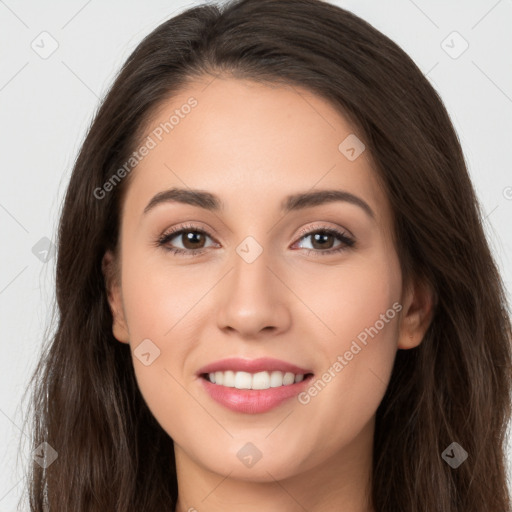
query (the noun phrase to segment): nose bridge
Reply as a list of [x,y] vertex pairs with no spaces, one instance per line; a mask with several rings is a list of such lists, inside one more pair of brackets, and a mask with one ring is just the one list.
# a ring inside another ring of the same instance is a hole
[[252,292],[252,294],[264,292],[270,293],[272,273],[267,269],[271,264],[269,256],[270,252],[267,248],[260,244],[252,237],[247,237],[236,249],[233,259],[233,263],[234,267],[232,279],[236,282],[236,287],[241,290],[245,289]]
[[224,283],[218,316],[219,327],[224,328],[229,327],[247,335],[256,333],[263,329],[270,327],[280,330],[286,327],[290,319],[288,309],[286,305],[285,288],[270,269],[273,265],[270,259],[271,251],[266,248],[253,237],[247,237],[237,246],[230,264],[233,268]]

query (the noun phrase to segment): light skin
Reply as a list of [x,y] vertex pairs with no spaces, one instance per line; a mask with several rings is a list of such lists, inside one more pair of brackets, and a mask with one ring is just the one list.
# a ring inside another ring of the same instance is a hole
[[[321,511],[367,512],[375,415],[389,381],[397,349],[411,349],[420,343],[431,320],[432,292],[418,281],[404,284],[392,235],[391,208],[378,180],[368,150],[351,162],[337,147],[355,129],[329,102],[299,87],[271,86],[225,76],[195,81],[161,107],[149,126],[148,134],[193,95],[199,103],[136,167],[123,206],[121,220],[121,281],[108,280],[109,300],[113,316],[113,334],[119,342],[130,344],[132,352],[147,338],[160,349],[160,355],[147,367],[134,354],[133,365],[142,395],[161,426],[174,439],[179,490],[178,511],[277,511],[282,512]],[[402,307],[318,394],[302,405],[295,397],[262,414],[247,414],[231,411],[216,402],[205,392],[196,373],[203,365],[229,357],[255,358],[274,357],[312,370],[318,380],[349,348],[360,333],[374,324],[396,303]],[[342,200],[282,213],[281,204],[287,195],[327,189],[344,190],[366,202],[373,212],[373,218],[359,205]],[[215,212],[197,206],[175,202],[160,203],[145,214],[144,209],[156,194],[174,187],[206,191],[217,196],[224,206]],[[204,251],[195,257],[168,252],[155,243],[159,236],[184,225],[193,225],[197,238],[190,243],[184,235],[178,235],[165,245],[193,252],[193,246]],[[250,264],[235,249],[250,235],[264,251]],[[263,455],[255,465],[247,468],[236,455],[250,441]],[[314,234],[324,228],[335,229],[356,241],[350,247],[334,236],[315,242]],[[107,251],[104,259],[105,269],[112,268],[113,254]],[[345,246],[341,252],[321,254]]]

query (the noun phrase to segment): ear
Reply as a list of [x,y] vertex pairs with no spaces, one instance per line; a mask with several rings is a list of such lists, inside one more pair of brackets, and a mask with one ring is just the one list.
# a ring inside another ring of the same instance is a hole
[[406,291],[403,298],[403,306],[402,315],[400,321],[400,326],[398,344],[398,349],[409,349],[417,347],[422,341],[425,334],[432,321],[435,303],[435,294],[430,284],[424,280],[418,279],[412,279],[410,285],[406,287]]
[[104,255],[102,261],[102,270],[104,277],[108,300],[113,318],[113,322],[112,331],[115,338],[122,343],[129,343],[129,333],[125,317],[122,298],[120,279],[120,275],[117,258],[109,249]]

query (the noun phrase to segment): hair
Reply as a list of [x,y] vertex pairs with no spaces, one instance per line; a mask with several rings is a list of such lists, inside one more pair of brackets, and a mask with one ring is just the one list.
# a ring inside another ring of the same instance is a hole
[[[432,321],[419,347],[398,351],[387,391],[377,410],[369,499],[376,512],[475,512],[511,510],[506,473],[505,442],[511,410],[511,322],[504,288],[484,233],[482,216],[457,136],[440,97],[410,57],[391,40],[353,13],[320,0],[235,0],[222,5],[206,4],[191,8],[161,24],[140,43],[122,67],[96,113],[74,165],[59,220],[56,277],[57,328],[44,347],[31,379],[31,442],[34,449],[46,441],[59,455],[47,468],[33,462],[29,468],[30,511],[124,512],[174,509],[178,493],[173,441],[152,415],[138,389],[129,346],[114,339],[102,258],[108,248],[118,254],[121,207],[131,173],[100,200],[92,192],[109,180],[134,151],[155,112],[196,78],[225,76],[271,84],[302,87],[322,97],[349,120],[363,138],[392,209],[394,241],[405,282],[414,279],[429,283],[435,298]],[[467,461],[453,470],[440,455],[454,441],[468,453]]]

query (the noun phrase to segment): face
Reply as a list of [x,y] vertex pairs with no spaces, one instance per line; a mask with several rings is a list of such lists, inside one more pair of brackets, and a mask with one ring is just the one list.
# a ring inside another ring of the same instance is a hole
[[[113,332],[118,341],[130,344],[139,389],[158,422],[175,442],[177,457],[210,472],[255,481],[289,478],[300,472],[329,466],[332,462],[366,460],[370,452],[375,413],[388,384],[397,348],[410,348],[420,342],[421,334],[414,324],[414,294],[405,293],[397,254],[392,242],[391,210],[384,192],[378,183],[369,153],[354,136],[354,128],[326,100],[298,87],[270,86],[228,78],[194,82],[162,107],[147,129],[149,151],[136,167],[122,207],[120,284],[109,288],[114,321]],[[274,367],[268,360],[260,366],[243,366],[244,361],[228,362],[221,373],[208,372],[208,364],[235,357],[250,362],[264,357],[279,360]],[[295,199],[300,195],[330,190],[339,193],[314,197]],[[239,389],[250,385],[267,387],[271,381],[270,390]],[[169,189],[184,189],[186,193],[163,195]],[[191,190],[211,194],[200,200]],[[211,373],[216,384],[205,381],[205,372]],[[111,253],[106,253],[105,262],[111,264]],[[281,367],[285,382],[278,380]]]

